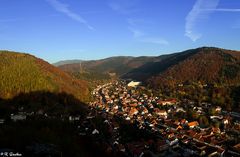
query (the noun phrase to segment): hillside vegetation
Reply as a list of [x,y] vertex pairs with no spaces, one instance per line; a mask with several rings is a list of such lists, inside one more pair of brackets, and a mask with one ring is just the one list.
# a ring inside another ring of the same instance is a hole
[[176,85],[181,83],[196,82],[201,82],[202,84],[207,83],[222,85],[239,85],[240,81],[240,60],[236,56],[240,56],[240,53],[235,56],[230,54],[232,51],[214,48],[201,48],[193,50],[194,55],[192,55],[171,66],[167,67],[167,69],[159,73],[153,77],[151,77],[149,82],[151,82],[156,85],[167,84],[171,84]]
[[55,67],[44,61],[28,54],[19,53],[6,51],[0,51],[0,97],[5,99],[7,98],[11,98],[21,93],[27,93],[35,91],[42,91],[57,92],[55,93],[61,92],[65,92],[73,95],[81,100],[86,100],[88,96],[88,91],[87,82],[74,79],[68,74]]
[[240,81],[240,52],[236,51],[227,50],[216,48],[206,47],[201,48],[193,49],[182,52],[163,56],[159,56],[160,60],[156,62],[151,62],[133,70],[126,74],[121,77],[135,79],[151,83],[155,87],[162,85],[167,85],[171,84],[176,85],[181,83],[194,82],[210,83],[227,84],[238,84]]
[[159,56],[160,60],[157,62],[152,62],[135,69],[121,77],[125,78],[129,78],[142,81],[151,89],[155,91],[157,95],[169,97],[175,97],[181,99],[189,99],[200,103],[203,102],[208,102],[215,105],[219,105],[225,109],[230,111],[232,110],[239,111],[240,104],[239,100],[240,74],[240,51],[235,51],[209,47],[203,47],[182,52],[163,56]]
[[145,64],[146,63],[155,61],[158,58],[152,57],[126,57],[121,56],[117,57],[113,57],[100,60],[86,61],[81,62],[81,63],[68,64],[57,66],[61,69],[68,72],[74,73],[78,72],[87,73],[99,73],[104,74],[109,76],[109,73],[112,73],[116,75],[116,76],[120,76],[132,70]]

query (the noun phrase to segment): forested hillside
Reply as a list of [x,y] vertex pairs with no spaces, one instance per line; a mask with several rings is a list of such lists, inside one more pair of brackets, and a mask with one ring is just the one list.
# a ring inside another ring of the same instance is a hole
[[193,82],[211,83],[228,84],[236,84],[240,82],[240,52],[236,51],[226,50],[218,48],[206,47],[201,48],[193,49],[185,51],[178,53],[174,53],[169,55],[159,56],[159,61],[155,62],[151,62],[144,65],[133,70],[122,76],[124,78],[128,78],[151,82],[155,87],[161,85],[167,85],[172,84],[176,85],[180,83]]
[[37,58],[33,56],[27,54],[5,51],[0,51],[0,98],[11,98],[21,93],[27,93],[35,91],[61,92],[65,92],[73,95],[81,100],[88,100],[88,89],[87,82],[74,79],[68,74],[53,66],[43,60]]

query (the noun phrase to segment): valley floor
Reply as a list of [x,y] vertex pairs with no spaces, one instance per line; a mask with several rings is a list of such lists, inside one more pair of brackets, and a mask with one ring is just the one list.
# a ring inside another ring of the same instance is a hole
[[[212,104],[203,103],[199,106],[190,100],[179,100],[175,99],[163,100],[161,98],[139,92],[139,88],[129,88],[125,81],[118,81],[100,86],[94,90],[93,94],[96,100],[90,104],[95,111],[95,109],[105,117],[104,122],[109,125],[112,130],[109,132],[115,132],[108,141],[109,141],[111,147],[127,156],[143,156],[147,154],[151,156],[229,156],[240,156],[240,151],[239,147],[240,143],[239,133],[240,133],[239,113],[228,112],[224,111],[218,106],[215,108],[216,112],[212,115],[208,113],[209,108]],[[120,136],[118,130],[122,130],[113,119],[116,116],[120,118],[127,123],[136,125],[137,129],[150,133],[152,135],[147,137],[143,136],[138,139],[125,139],[132,134],[127,135],[124,137]],[[190,112],[195,112],[204,118],[196,119],[193,115],[187,116]]]
[[[179,100],[174,98],[168,99],[164,99],[144,90],[144,87],[129,87],[125,81],[115,81],[97,87],[92,93],[94,100],[88,105],[88,109],[80,108],[75,108],[78,103],[72,96],[64,95],[52,95],[49,93],[35,95],[41,102],[34,102],[32,107],[27,108],[29,96],[24,95],[23,98],[18,98],[16,103],[24,105],[13,110],[12,108],[3,108],[6,114],[0,118],[0,156],[10,155],[10,153],[18,153],[23,156],[51,156],[96,157],[100,156],[119,157],[141,157],[148,156],[152,157],[173,156],[182,156],[186,157],[193,156],[240,156],[240,132],[239,113],[224,111],[221,107],[217,106],[212,107],[212,104],[206,103],[199,104],[191,100]],[[46,100],[51,97],[56,99],[54,103]],[[210,108],[214,109],[214,112],[209,112]],[[6,102],[0,101],[1,104]],[[51,105],[43,105],[49,103]]]

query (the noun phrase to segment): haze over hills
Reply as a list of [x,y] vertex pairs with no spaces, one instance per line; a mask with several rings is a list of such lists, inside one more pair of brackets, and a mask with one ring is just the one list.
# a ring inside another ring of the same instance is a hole
[[56,93],[64,92],[73,95],[81,100],[86,100],[88,96],[88,87],[86,82],[72,78],[70,75],[51,65],[43,60],[28,54],[19,53],[6,51],[0,51],[0,98],[11,98],[21,93],[26,93],[40,91],[44,91]]
[[79,60],[75,59],[77,60],[68,60],[60,61],[52,64],[55,66],[59,66],[67,64],[80,63],[84,61],[85,60]]

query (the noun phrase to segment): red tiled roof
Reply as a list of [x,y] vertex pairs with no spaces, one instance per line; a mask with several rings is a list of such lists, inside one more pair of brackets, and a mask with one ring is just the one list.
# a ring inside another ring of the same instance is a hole
[[136,108],[132,107],[129,113],[131,115],[132,115],[138,112],[138,110]]
[[188,125],[190,127],[198,126],[200,124],[196,121],[192,121],[194,122],[189,122]]

